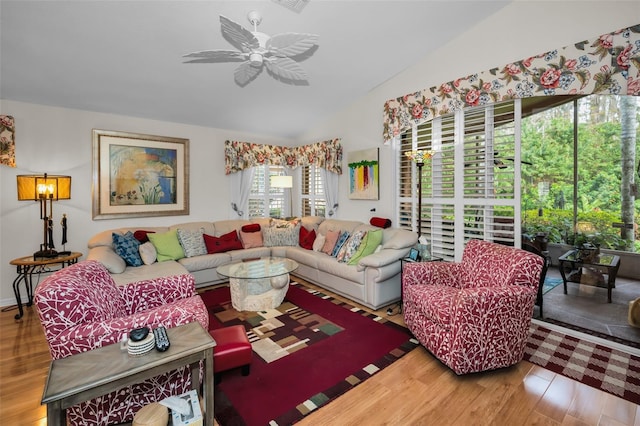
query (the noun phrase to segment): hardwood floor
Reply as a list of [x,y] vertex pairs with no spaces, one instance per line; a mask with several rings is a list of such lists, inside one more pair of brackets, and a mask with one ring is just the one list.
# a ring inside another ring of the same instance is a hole
[[[458,377],[422,348],[418,348],[360,385],[301,421],[299,425],[382,425],[626,425],[640,426],[640,406],[582,384],[524,361],[513,367],[496,371]],[[46,407],[40,404],[50,358],[47,345],[34,307],[28,307],[22,320],[14,320],[15,311],[0,312],[0,424],[13,426],[46,425]],[[393,322],[403,323],[401,314],[389,317]],[[381,316],[386,316],[386,308],[375,312]]]

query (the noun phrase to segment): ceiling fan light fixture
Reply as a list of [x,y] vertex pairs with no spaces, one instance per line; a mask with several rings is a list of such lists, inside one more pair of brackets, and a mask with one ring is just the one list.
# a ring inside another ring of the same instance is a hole
[[251,66],[258,68],[262,66],[263,62],[263,58],[262,54],[258,53],[251,53],[249,56],[249,61]]

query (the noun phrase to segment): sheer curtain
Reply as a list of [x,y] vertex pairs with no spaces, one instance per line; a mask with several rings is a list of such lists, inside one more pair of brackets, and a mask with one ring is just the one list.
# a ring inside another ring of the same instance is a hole
[[230,212],[229,214],[231,219],[248,219],[249,216],[248,205],[249,196],[251,192],[255,170],[254,166],[231,174],[230,176],[231,182],[231,197]]
[[326,213],[326,218],[336,218],[336,212],[338,207],[339,185],[338,186],[339,175],[328,170],[324,168],[320,168],[324,188],[327,208]]

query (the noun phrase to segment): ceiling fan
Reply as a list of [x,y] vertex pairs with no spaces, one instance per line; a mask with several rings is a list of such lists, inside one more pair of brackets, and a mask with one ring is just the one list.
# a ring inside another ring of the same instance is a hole
[[276,79],[286,83],[294,84],[307,83],[307,75],[305,71],[295,60],[305,59],[315,51],[319,36],[314,34],[296,33],[284,33],[271,36],[257,31],[257,27],[263,19],[257,11],[252,11],[246,16],[253,27],[253,31],[249,31],[237,23],[220,14],[221,28],[223,35],[237,50],[206,50],[183,55],[188,58],[196,58],[184,62],[187,63],[203,63],[242,62],[234,73],[234,79],[239,86],[244,87],[258,76],[264,67]]

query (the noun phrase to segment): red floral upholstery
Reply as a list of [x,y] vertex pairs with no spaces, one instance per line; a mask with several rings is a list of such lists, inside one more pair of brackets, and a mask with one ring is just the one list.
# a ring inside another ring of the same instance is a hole
[[402,278],[404,319],[407,326],[422,345],[459,375],[511,366],[522,359],[543,264],[542,258],[524,250],[479,240],[470,240],[466,245],[461,263],[434,262],[410,263],[404,265]]
[[[207,310],[201,298],[196,294],[194,277],[187,274],[131,283],[122,287],[117,287],[105,267],[97,261],[84,261],[56,272],[41,283],[35,290],[34,300],[49,346],[52,358],[57,359],[118,342],[132,329],[144,326],[155,327],[161,324],[169,328],[195,321],[200,322],[207,330],[209,319]],[[71,425],[106,425],[132,421],[134,414],[146,404],[189,391],[191,386],[189,368],[182,368],[72,407],[66,411]]]

